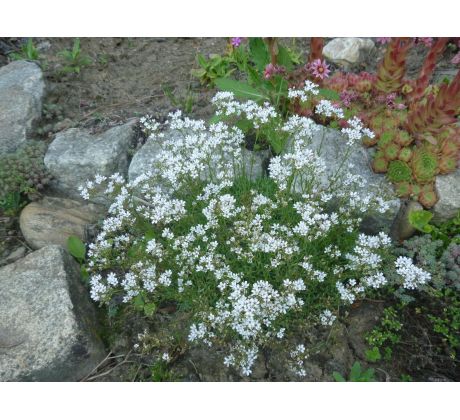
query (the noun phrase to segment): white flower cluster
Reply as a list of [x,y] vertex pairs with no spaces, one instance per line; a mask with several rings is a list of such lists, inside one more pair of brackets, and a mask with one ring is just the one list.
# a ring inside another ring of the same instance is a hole
[[290,370],[295,374],[300,377],[306,377],[306,371],[304,366],[304,362],[309,356],[308,352],[303,344],[299,344],[290,352],[290,356],[291,360],[289,366]]
[[318,85],[317,85],[312,82],[308,80],[304,82],[303,88],[299,89],[289,88],[288,93],[288,98],[292,99],[296,99],[296,98],[300,99],[301,102],[305,102],[309,100],[310,99],[312,95],[318,95],[319,93]]
[[422,285],[424,285],[431,279],[431,275],[427,272],[418,267],[415,266],[410,258],[401,256],[395,261],[396,271],[403,279],[403,287],[407,289],[415,289]]
[[317,105],[315,109],[315,113],[322,115],[329,118],[334,116],[334,117],[342,119],[344,118],[344,114],[343,110],[339,107],[335,106],[328,100],[321,100]]
[[[119,174],[108,177],[97,176],[81,189],[85,198],[99,189],[114,198],[94,244],[89,244],[88,261],[92,299],[102,303],[117,301],[130,302],[139,295],[148,297],[149,302],[161,301],[164,296],[185,304],[194,318],[188,340],[213,346],[231,339],[230,347],[224,361],[226,365],[238,368],[245,375],[250,375],[260,348],[273,340],[287,340],[292,318],[304,319],[309,306],[305,302],[315,298],[313,290],[321,290],[319,306],[327,307],[342,300],[350,304],[367,289],[381,287],[388,282],[383,275],[384,256],[390,239],[382,233],[376,236],[361,235],[355,240],[354,233],[361,219],[355,214],[373,208],[384,211],[384,202],[377,196],[361,198],[353,191],[364,184],[363,179],[351,174],[334,179],[337,185],[324,184],[320,176],[325,171],[325,163],[309,145],[317,127],[309,118],[293,117],[285,123],[280,123],[270,106],[239,105],[230,93],[220,93],[214,100],[222,112],[245,116],[260,124],[278,124],[279,131],[292,137],[293,141],[286,153],[271,159],[269,179],[263,180],[270,188],[259,190],[255,181],[246,192],[236,187],[235,178],[243,173],[242,132],[221,123],[206,127],[202,121],[183,119],[179,113],[171,114],[169,125],[177,134],[161,137],[154,122],[145,119],[144,124],[152,133],[151,141],[159,142],[160,149],[150,171],[131,182],[125,182]],[[401,260],[397,269],[408,285],[418,285],[426,281],[421,273]],[[326,308],[319,317],[320,324],[331,325],[336,317]],[[298,183],[301,192],[288,194],[293,183]],[[304,359],[305,351],[299,348],[293,357]],[[306,85],[304,91],[314,93],[314,85]],[[334,211],[330,211],[330,203],[339,203]]]
[[332,326],[335,320],[336,320],[336,316],[329,310],[327,309],[323,311],[320,316],[320,321],[323,326]]
[[356,117],[352,117],[354,118],[347,120],[349,127],[341,129],[342,133],[347,135],[349,140],[348,139],[348,144],[352,144],[356,143],[364,137],[366,136],[370,138],[374,138],[375,134],[369,129],[364,127],[360,119]]
[[262,105],[258,105],[255,101],[250,100],[243,103],[235,100],[233,92],[218,92],[211,101],[215,106],[217,110],[216,113],[217,116],[234,117],[242,117],[253,123],[253,127],[257,129],[270,122],[278,117],[278,115],[274,107],[267,102]]

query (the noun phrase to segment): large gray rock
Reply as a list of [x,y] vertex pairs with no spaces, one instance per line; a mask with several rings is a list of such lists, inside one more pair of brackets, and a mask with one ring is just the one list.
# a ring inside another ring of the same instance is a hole
[[458,169],[454,172],[446,175],[440,175],[436,177],[436,188],[439,195],[439,200],[433,208],[434,216],[433,220],[436,222],[443,222],[456,216],[460,210],[460,169]]
[[42,102],[44,95],[44,84],[42,71],[38,65],[34,63],[25,61],[16,61],[0,68],[0,154],[14,152],[20,144],[24,142],[41,116],[42,106]]
[[[139,176],[147,172],[152,170],[158,155],[162,150],[161,141],[149,139],[134,155],[129,167],[128,176],[129,181],[133,181]],[[251,177],[254,178],[260,177],[264,172],[264,160],[268,157],[268,153],[260,152],[253,152],[246,149],[242,149],[244,165],[247,171],[251,171]],[[173,130],[165,133],[165,136],[174,136],[183,135],[178,132]]]
[[80,197],[78,187],[83,184],[89,179],[93,179],[96,174],[109,176],[116,172],[126,177],[128,168],[128,152],[134,137],[134,129],[135,121],[109,129],[100,135],[92,135],[87,131],[75,128],[59,133],[49,147],[44,159],[45,165],[55,178],[52,184],[53,189],[69,197]]
[[88,300],[79,278],[79,267],[66,251],[58,246],[49,246],[30,254],[21,260],[0,269],[0,381],[76,381],[89,374],[103,358],[105,353],[102,343],[97,335],[94,311]]
[[30,203],[22,210],[19,221],[21,230],[27,242],[32,248],[37,249],[41,248],[47,245],[60,245],[66,247],[68,236],[75,235],[85,242],[89,240],[91,228],[103,214],[103,208],[92,203],[88,203],[69,199],[50,197],[46,197],[39,201]]
[[327,43],[323,49],[323,54],[325,58],[334,63],[346,67],[348,67],[355,65],[362,61],[372,50],[375,46],[373,41],[368,38],[335,38]]
[[[394,193],[393,188],[384,175],[374,173],[371,167],[371,152],[358,142],[352,146],[347,146],[347,138],[340,131],[322,126],[319,126],[319,130],[315,132],[311,145],[312,150],[316,150],[326,163],[326,173],[322,178],[322,182],[327,185],[330,179],[339,171],[345,171],[362,176],[367,181],[367,186],[362,190],[356,193],[366,195],[373,194],[377,191],[389,203],[390,207],[389,211],[384,214],[380,213],[369,213],[364,215],[362,226],[362,230],[367,233],[376,233],[383,230],[388,232],[400,208],[400,200]],[[348,153],[347,164],[352,164],[353,168],[349,170],[342,162]]]

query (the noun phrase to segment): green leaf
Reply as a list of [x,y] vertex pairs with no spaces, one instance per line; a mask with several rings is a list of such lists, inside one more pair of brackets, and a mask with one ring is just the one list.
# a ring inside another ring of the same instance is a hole
[[333,372],[333,376],[336,382],[346,382],[345,378],[338,372]]
[[416,211],[411,211],[409,214],[409,222],[413,227],[422,232],[427,233],[432,232],[433,228],[429,223],[434,215],[430,212],[425,210],[418,210]]
[[379,350],[378,347],[374,347],[371,349],[366,350],[365,354],[368,361],[373,362],[375,362],[381,359],[381,355]]
[[202,54],[198,54],[197,56],[197,60],[200,66],[204,68],[208,67],[207,66],[207,62],[205,58]]
[[249,41],[249,49],[250,57],[260,72],[263,72],[266,66],[270,62],[270,58],[267,47],[265,43],[262,38],[251,38]]
[[292,62],[290,53],[289,53],[288,49],[283,46],[279,45],[278,48],[277,63],[280,65],[284,66],[288,71],[292,70],[293,66],[293,62]]
[[82,242],[80,238],[74,235],[70,235],[67,240],[67,248],[70,254],[78,260],[80,261],[84,261],[85,260],[86,250],[85,244]]
[[360,363],[356,361],[353,365],[350,372],[350,380],[352,381],[356,381],[361,375],[361,367]]
[[257,101],[265,100],[264,101],[269,99],[266,95],[262,93],[258,90],[252,87],[246,83],[230,79],[224,78],[220,78],[215,80],[216,87],[222,91],[228,91],[234,93],[238,97],[245,99],[251,99]]
[[151,316],[155,313],[156,309],[156,307],[155,303],[149,303],[144,305],[143,309],[146,316]]
[[328,100],[335,101],[340,100],[340,96],[336,91],[329,89],[322,88],[320,89],[319,90],[319,94]]
[[267,135],[267,139],[274,153],[278,155],[279,154],[283,151],[285,145],[286,139],[286,138],[281,136],[279,132],[273,131],[269,131],[265,134]]
[[143,311],[144,309],[144,300],[142,295],[140,294],[139,294],[134,298],[133,303],[135,310],[139,311]]

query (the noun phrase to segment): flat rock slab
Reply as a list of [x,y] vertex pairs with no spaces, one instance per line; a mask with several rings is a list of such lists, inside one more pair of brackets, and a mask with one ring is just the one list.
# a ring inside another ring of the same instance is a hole
[[38,65],[32,62],[24,61],[16,61],[0,68],[0,154],[14,152],[26,139],[31,132],[35,123],[40,119],[45,88],[42,71]]
[[[362,146],[359,142],[351,146],[347,146],[347,138],[339,131],[335,129],[319,126],[319,130],[314,133],[311,145],[311,149],[316,151],[324,159],[326,166],[326,172],[321,181],[326,184],[329,182],[330,177],[334,176],[339,170],[344,170],[361,176],[366,180],[367,186],[361,191],[356,191],[357,193],[366,195],[373,194],[377,191],[389,204],[390,209],[386,214],[377,213],[368,213],[363,215],[363,220],[361,227],[364,232],[371,234],[375,234],[382,230],[388,232],[390,229],[400,208],[400,200],[394,193],[393,187],[384,175],[374,173],[371,167],[371,155],[369,150]],[[344,158],[348,153],[348,158],[345,166],[341,166]],[[346,168],[346,164],[352,164],[353,168],[349,170]]]
[[436,189],[439,196],[439,200],[435,205],[433,209],[434,216],[433,220],[436,222],[444,222],[456,216],[460,210],[460,169],[458,169],[454,172],[446,175],[438,175],[436,178]]
[[47,246],[14,263],[0,269],[0,381],[77,381],[88,375],[104,357],[105,353],[102,343],[97,334],[94,309],[89,303],[86,291],[80,282],[79,267],[66,251],[59,246]]
[[365,57],[375,46],[374,42],[368,38],[335,38],[326,44],[323,50],[323,55],[331,62],[347,67],[357,64],[362,61]]
[[88,241],[90,236],[90,229],[104,213],[103,207],[90,203],[67,199],[51,197],[46,197],[39,201],[30,203],[22,210],[19,221],[21,230],[28,244],[36,250],[48,245],[60,245],[66,248],[67,240],[70,235],[74,235],[78,237],[83,241]]
[[52,188],[70,198],[81,197],[77,187],[84,184],[89,179],[93,179],[96,174],[107,176],[117,172],[126,177],[128,169],[128,151],[134,138],[134,121],[122,125],[112,128],[99,135],[92,135],[86,130],[72,128],[57,134],[55,139],[50,145],[44,159],[45,165],[55,178],[52,184]]

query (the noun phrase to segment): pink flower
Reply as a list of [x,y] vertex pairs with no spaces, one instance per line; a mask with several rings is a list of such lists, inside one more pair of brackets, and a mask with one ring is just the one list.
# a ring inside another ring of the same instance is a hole
[[433,38],[431,37],[419,37],[415,39],[418,43],[422,43],[428,48],[430,48],[432,46],[433,42]]
[[231,38],[230,42],[233,47],[237,47],[241,44],[242,40],[242,38],[240,37],[234,37],[232,38]]
[[317,59],[308,65],[309,69],[314,76],[323,80],[323,79],[328,77],[330,72],[329,66],[326,62],[325,60]]
[[269,63],[266,67],[264,71],[264,78],[268,80],[269,79],[274,75],[284,73],[285,71],[284,67],[276,65],[274,65],[271,63]]
[[375,40],[382,45],[384,45],[390,42],[391,41],[391,37],[379,37]]
[[460,64],[460,52],[459,52],[452,58],[451,63],[454,64]]

